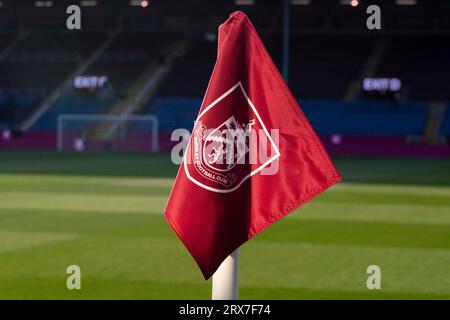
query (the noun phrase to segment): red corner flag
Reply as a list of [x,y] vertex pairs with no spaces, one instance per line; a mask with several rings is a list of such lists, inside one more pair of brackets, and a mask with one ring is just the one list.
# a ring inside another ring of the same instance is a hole
[[246,15],[241,12],[235,12],[219,27],[218,50],[217,60],[183,160],[166,207],[165,216],[170,225],[194,258],[206,279],[212,276],[223,260],[241,245],[298,207],[341,180],[339,174],[271,59],[256,31]]

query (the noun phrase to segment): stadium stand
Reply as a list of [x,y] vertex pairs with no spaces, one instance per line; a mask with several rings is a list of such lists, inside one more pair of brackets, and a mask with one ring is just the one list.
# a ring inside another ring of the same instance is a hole
[[301,104],[303,110],[318,133],[325,136],[335,134],[345,135],[376,136],[397,136],[420,135],[423,131],[427,116],[427,108],[425,104],[409,102],[405,103],[365,102],[354,102],[306,101]]
[[446,110],[440,130],[440,134],[448,139],[450,138],[450,104],[447,104],[446,109]]
[[[158,33],[146,32],[124,32],[117,36],[107,49],[83,74],[88,75],[105,76],[108,80],[104,90],[98,94],[89,94],[89,92],[78,92],[72,88],[72,92],[63,96],[55,102],[53,106],[43,114],[39,120],[33,125],[32,130],[56,130],[56,120],[58,114],[91,114],[107,112],[107,107],[113,104],[117,99],[123,99],[127,89],[134,83],[147,64],[156,59],[158,61],[164,58],[160,52],[167,43],[173,40],[175,36],[169,36]],[[107,98],[98,98],[105,95],[105,90]]]
[[86,72],[86,74],[103,75],[109,77],[109,82],[115,89],[119,93],[133,83],[145,66],[154,59],[158,59],[162,60],[164,57],[161,52],[165,45],[173,38],[162,33],[122,32],[94,64]]
[[[16,105],[20,106],[21,111],[12,113],[4,110],[9,126],[15,126],[25,118],[50,90],[57,86],[95,47],[104,34],[99,33],[86,33],[74,34],[66,32],[58,33],[54,32],[32,33],[24,37],[13,50],[6,54],[0,62],[0,88],[3,93],[8,95],[10,108]],[[39,92],[39,94],[34,94],[30,96],[30,92]]]
[[17,35],[15,33],[9,32],[0,32],[0,52],[6,48],[12,41]]
[[[233,10],[240,9],[246,12],[255,25],[276,65],[282,69],[282,7],[279,2],[256,1],[252,6],[238,6],[232,1],[220,0],[213,3],[188,0],[193,10],[187,13],[169,1],[151,3],[152,11],[112,1],[110,6],[87,9],[82,32],[61,32],[59,25],[64,22],[58,13],[64,5],[59,3],[46,11],[46,21],[40,21],[34,17],[32,9],[22,11],[15,20],[13,12],[4,17],[4,11],[0,12],[0,20],[5,17],[4,24],[0,23],[0,52],[17,39],[18,34],[24,35],[11,50],[0,57],[0,128],[14,128],[57,88],[60,95],[31,127],[30,132],[46,132],[54,135],[58,114],[79,113],[87,114],[131,112],[158,115],[161,132],[168,133],[177,127],[191,128],[207,86],[217,53],[216,27]],[[448,15],[449,4],[419,1],[417,6],[396,6],[393,1],[383,6],[389,9],[383,15],[383,30],[369,33],[362,22],[367,17],[366,6],[354,7],[336,2],[317,0],[305,5],[291,5],[289,86],[313,125],[321,136],[339,135],[357,137],[397,137],[402,144],[411,136],[420,138],[407,140],[424,142],[427,130],[448,137],[450,130],[450,106],[434,122],[430,106],[434,103],[445,105],[450,99],[450,92],[447,79],[450,72],[450,44],[448,37],[450,22]],[[93,90],[59,89],[63,80],[67,80],[77,67],[95,52],[103,41],[106,48],[80,75],[107,77],[106,86]],[[397,78],[402,81],[402,90],[395,94],[378,97],[365,93],[361,85],[366,69],[370,69],[370,77]],[[180,54],[169,57],[168,50],[175,43],[182,44]],[[136,95],[144,97],[136,108],[127,108]],[[153,84],[151,77],[161,71],[163,65],[165,69]],[[104,42],[111,36],[112,43]],[[25,32],[18,32],[20,28],[25,28]]]
[[448,84],[448,76],[450,73],[450,43],[447,36],[419,36],[413,35],[407,36],[389,36],[388,47],[377,74],[380,76],[394,76],[400,78],[406,84],[408,91],[408,98],[415,100],[450,100],[450,92]]
[[25,117],[30,111],[31,107],[41,100],[44,94],[41,90],[31,89],[2,89],[0,92],[0,128],[4,128],[13,127],[18,124],[17,121]]
[[69,96],[65,96],[57,100],[52,107],[33,125],[32,130],[37,131],[45,131],[56,132],[57,124],[58,115],[63,114],[95,114],[100,113],[111,103],[112,99],[107,97],[101,98],[95,97],[86,97],[70,94]]
[[201,98],[190,98],[173,97],[169,98],[157,98],[152,104],[151,113],[159,118],[159,130],[163,132],[171,132],[177,128],[184,128],[191,130],[201,104],[202,100]]
[[[212,69],[214,65],[215,57],[217,49],[217,43],[205,40],[200,40],[193,43],[191,50],[186,55],[184,58],[177,61],[175,69],[172,72],[169,77],[163,84],[159,93],[160,96],[166,96],[197,97],[202,96],[207,86]],[[183,61],[191,61],[187,64],[183,63]]]
[[376,37],[360,35],[342,35],[334,36],[320,35],[296,36],[292,41],[289,84],[293,93],[301,99],[342,99],[349,84],[353,80],[358,78],[363,64],[372,48]]
[[[361,67],[372,48],[375,37],[361,36],[353,36],[299,35],[292,37],[290,72],[290,86],[295,95],[303,99],[338,99],[342,98],[349,82],[358,77]],[[202,96],[206,88],[216,55],[217,47],[216,43],[205,40],[201,40],[194,43],[191,50],[180,62],[170,76],[169,80],[165,82],[159,94],[161,96],[178,96],[191,97]],[[282,47],[280,37],[273,37],[266,35],[263,40],[275,63],[280,67]],[[189,64],[182,63],[187,60]]]
[[[317,132],[321,135],[327,136],[332,134],[351,135],[386,136],[397,136],[420,135],[423,131],[427,115],[427,108],[425,104],[409,102],[407,103],[357,102],[315,101],[304,101],[300,103],[303,110]],[[160,132],[170,132],[178,128],[191,129],[202,101],[198,98],[158,98],[153,102],[152,114],[157,116],[160,120]]]

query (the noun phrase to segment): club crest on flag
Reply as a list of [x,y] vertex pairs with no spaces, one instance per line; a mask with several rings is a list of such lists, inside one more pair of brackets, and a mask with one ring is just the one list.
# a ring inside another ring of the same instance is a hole
[[185,172],[190,180],[197,185],[210,191],[222,193],[232,192],[240,187],[248,178],[257,173],[274,161],[280,156],[278,147],[270,135],[257,110],[243,88],[242,83],[239,82],[206,107],[202,109],[197,119],[186,154],[184,165]]
[[[244,13],[238,11],[231,14],[228,20],[219,27],[217,60],[196,121],[187,146],[184,150],[182,162],[165,210],[165,217],[171,227],[187,248],[199,266],[205,279],[209,279],[225,261],[228,270],[237,264],[237,250],[241,245],[272,225],[277,221],[339,181],[341,177],[306,117],[275,66],[251,22]],[[218,289],[222,282],[213,281]]]
[[215,129],[204,138],[203,151],[203,158],[205,161],[206,165],[215,170],[225,172],[232,170],[236,164],[244,160],[249,151],[249,140],[251,139],[252,129],[252,125],[256,122],[253,118],[247,125],[238,123],[233,115],[222,124],[222,125]]

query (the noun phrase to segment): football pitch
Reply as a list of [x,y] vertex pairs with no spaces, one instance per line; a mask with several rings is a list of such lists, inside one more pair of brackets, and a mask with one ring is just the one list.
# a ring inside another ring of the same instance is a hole
[[[178,167],[170,163],[170,155],[158,155],[107,153],[63,153],[1,152],[0,157],[0,299],[210,299],[211,281],[205,282],[193,260],[167,224],[162,214]],[[344,177],[344,182],[330,189],[273,226],[241,248],[240,299],[450,299],[450,161],[443,159],[338,158],[334,161]],[[68,290],[66,286],[66,267],[77,264],[81,269],[81,290]],[[381,269],[381,290],[367,290],[368,265],[378,265]]]

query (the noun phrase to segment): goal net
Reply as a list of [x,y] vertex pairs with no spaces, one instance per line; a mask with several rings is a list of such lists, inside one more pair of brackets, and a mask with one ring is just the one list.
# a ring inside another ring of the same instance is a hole
[[70,114],[62,114],[58,116],[57,131],[57,149],[60,151],[109,151],[152,152],[158,152],[158,121],[157,117],[150,115],[104,115],[98,114],[94,115]]

